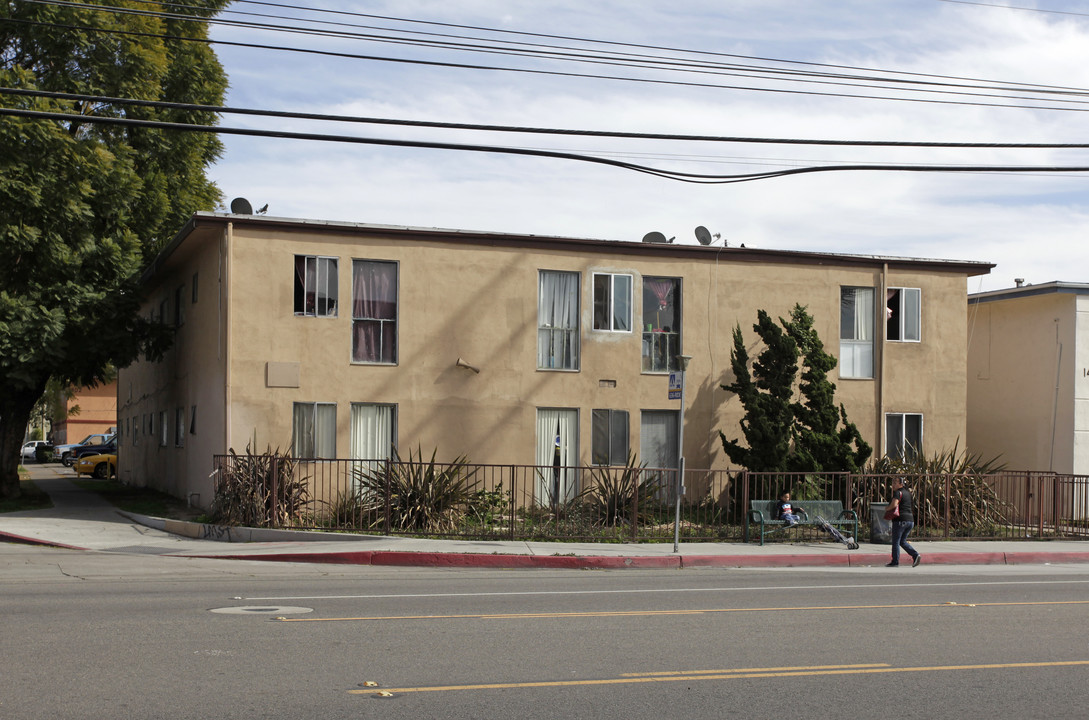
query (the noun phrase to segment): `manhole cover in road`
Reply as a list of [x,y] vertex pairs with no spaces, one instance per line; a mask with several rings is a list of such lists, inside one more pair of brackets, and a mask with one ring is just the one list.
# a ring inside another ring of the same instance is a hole
[[291,606],[235,606],[231,607],[215,608],[210,610],[210,612],[223,614],[258,615],[272,615],[303,614],[313,612],[312,608]]

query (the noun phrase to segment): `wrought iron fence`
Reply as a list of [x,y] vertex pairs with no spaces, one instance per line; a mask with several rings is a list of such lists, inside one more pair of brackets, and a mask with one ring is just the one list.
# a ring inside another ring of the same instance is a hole
[[[503,465],[372,460],[291,460],[288,468],[254,461],[251,456],[215,456],[216,502],[223,487],[249,483],[254,489],[250,503],[261,526],[476,539],[536,539],[629,542],[673,541],[675,529],[681,541],[747,541],[747,515],[752,501],[777,499],[786,489],[803,509],[807,500],[837,500],[858,515],[862,540],[871,532],[872,512],[890,499],[892,475],[832,473],[752,473],[740,470],[686,470],[680,496],[680,522],[676,525],[677,469]],[[1030,472],[1007,472],[984,475],[902,475],[916,500],[916,538],[935,539],[1089,538],[1089,476]]]

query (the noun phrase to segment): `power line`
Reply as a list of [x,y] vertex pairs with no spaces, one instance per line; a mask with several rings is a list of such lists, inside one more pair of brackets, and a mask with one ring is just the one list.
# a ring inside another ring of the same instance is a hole
[[642,173],[662,178],[697,184],[729,184],[796,175],[825,172],[865,171],[947,173],[1076,173],[1089,172],[1089,166],[957,166],[933,165],[855,164],[812,166],[757,173],[718,175],[682,172],[585,155],[535,149],[362,137],[252,129],[72,114],[0,107],[0,115],[40,120],[58,120],[84,124],[98,124],[191,132],[204,132],[247,136],[302,140],[504,154],[572,160],[599,164]]
[[1016,6],[965,0],[938,0],[940,1],[955,4],[967,5],[1009,10],[1074,16],[1089,17],[1089,13],[1053,10],[1047,9]]
[[1089,143],[961,142],[937,141],[869,140],[848,140],[696,135],[570,129],[460,123],[295,112],[147,100],[22,88],[0,87],[0,95],[6,95],[86,102],[104,105],[125,105],[197,112],[333,122],[431,128],[437,129],[629,139],[698,142],[824,146],[963,149],[1089,149]]
[[[1083,111],[1084,108],[1013,103],[972,102],[960,100],[944,100],[932,98],[881,96],[850,93],[824,92],[697,82],[556,71],[479,64],[444,62],[370,55],[201,38],[193,38],[54,23],[38,23],[33,21],[12,19],[8,22],[19,22],[71,30],[78,30],[224,45],[228,46],[322,55],[355,59],[466,69],[496,71],[670,85],[863,99],[1026,109]],[[826,74],[789,72],[790,77],[770,78],[765,73],[782,73],[786,71],[769,68],[746,69],[764,73],[760,75],[709,69],[689,65],[682,67],[658,67],[652,69],[703,74],[713,74],[777,80],[787,82],[831,84],[942,95],[955,95],[1000,99],[1021,99],[1021,96],[934,89],[927,87],[904,87],[908,83],[932,85],[940,87],[972,87],[953,83],[922,83],[891,78],[870,78],[859,76],[835,76]],[[417,41],[340,33],[330,33],[271,25],[242,23],[235,26],[241,27],[374,41],[404,43],[420,45]],[[1089,94],[1086,90],[1056,86],[1028,85],[1002,85],[976,88],[983,90],[1081,96]],[[98,6],[96,10],[148,15],[217,24],[232,24],[221,21],[208,21],[187,16]],[[584,57],[551,57],[544,58],[648,69],[628,59],[603,60]],[[470,48],[445,45],[442,49],[519,55],[525,57],[527,53],[489,48]],[[61,0],[25,0],[32,3],[51,5],[73,5]],[[1085,105],[1088,101],[1053,98],[1051,102]],[[813,79],[831,77],[862,81],[858,83]],[[895,88],[873,83],[878,81],[899,83]],[[1046,102],[1042,99],[1032,98],[1025,101]],[[173,7],[188,7],[175,3]],[[974,81],[992,83],[998,81]],[[282,6],[301,9],[296,6]]]

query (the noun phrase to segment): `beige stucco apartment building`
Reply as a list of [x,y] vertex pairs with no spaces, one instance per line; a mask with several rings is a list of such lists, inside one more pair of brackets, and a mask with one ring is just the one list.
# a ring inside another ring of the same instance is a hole
[[786,317],[795,303],[806,305],[828,350],[839,357],[837,398],[877,452],[935,452],[964,439],[966,428],[966,278],[989,272],[989,263],[841,255],[708,246],[604,241],[199,213],[145,272],[146,312],[176,327],[175,345],[160,362],[138,362],[120,372],[121,480],[152,485],[207,507],[212,497],[212,456],[233,449],[291,448],[302,457],[385,458],[392,443],[447,460],[463,454],[473,463],[529,465],[623,463],[629,449],[651,467],[672,467],[676,462],[679,401],[668,397],[678,355],[690,356],[684,417],[684,452],[688,468],[727,468],[716,432],[739,438],[740,403],[719,386],[730,381],[731,332],[738,323],[754,351],[756,310]]
[[1011,469],[1082,475],[1089,475],[1089,284],[1050,282],[970,295],[969,299],[968,446],[986,459],[997,457]]

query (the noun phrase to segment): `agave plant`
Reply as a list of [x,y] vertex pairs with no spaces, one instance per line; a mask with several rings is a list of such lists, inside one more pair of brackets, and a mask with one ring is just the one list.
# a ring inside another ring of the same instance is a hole
[[254,454],[247,443],[246,454],[238,455],[231,447],[227,464],[219,470],[211,511],[213,521],[221,524],[252,527],[277,527],[295,524],[300,521],[309,502],[309,477],[296,472],[298,464],[289,451],[268,448],[264,454]]
[[649,516],[651,507],[662,488],[661,475],[645,471],[646,463],[639,464],[634,454],[630,452],[624,468],[597,467],[592,472],[590,485],[583,491],[581,499],[593,519],[599,524],[610,527],[622,524],[639,523]]
[[455,530],[469,508],[475,486],[472,480],[476,473],[476,469],[469,469],[466,456],[460,456],[450,463],[436,463],[436,451],[426,463],[419,448],[415,459],[410,448],[408,461],[403,461],[394,447],[392,460],[369,468],[361,468],[353,471],[359,499],[359,510],[363,518],[372,518],[370,528],[384,525],[388,505],[390,527],[402,531],[445,533]]
[[[970,532],[988,531],[997,526],[1008,524],[1014,515],[1013,506],[998,495],[989,476],[1002,471],[1006,466],[997,459],[984,460],[980,455],[958,450],[959,440],[951,450],[940,452],[928,458],[920,456],[910,460],[903,460],[885,457],[873,463],[866,473],[879,476],[901,476],[907,481],[915,501],[915,523],[925,527],[943,527],[948,514],[949,530],[955,534]],[[867,492],[860,495],[857,502],[866,504],[888,500],[891,492],[886,483],[872,484]]]

